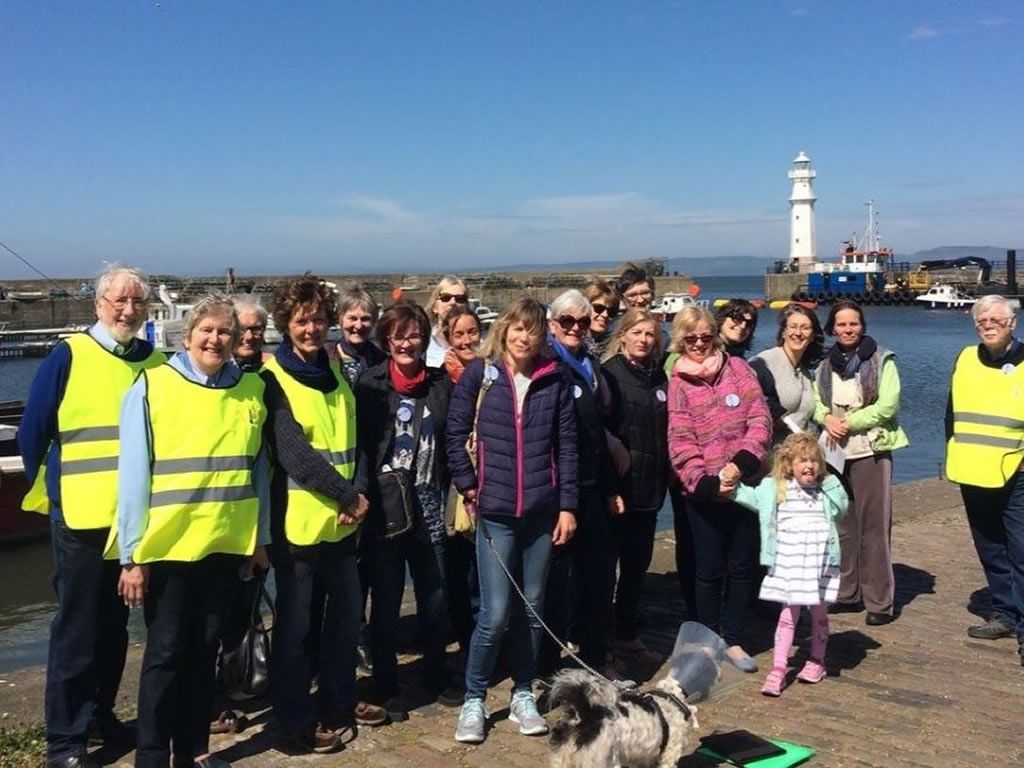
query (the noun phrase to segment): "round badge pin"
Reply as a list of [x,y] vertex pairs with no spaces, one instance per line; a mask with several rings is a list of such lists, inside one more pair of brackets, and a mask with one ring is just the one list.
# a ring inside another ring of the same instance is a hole
[[732,408],[737,407],[740,403],[740,399],[738,395],[733,392],[725,397],[725,403],[728,407]]
[[1001,369],[1003,373],[1008,375],[1014,373],[1016,366],[1011,363],[1005,363]]
[[403,406],[398,409],[396,414],[399,421],[403,423],[408,423],[412,417],[412,413],[411,409],[406,406]]
[[667,401],[667,396],[665,390],[659,388],[656,392],[656,397],[658,401],[663,403]]
[[486,378],[492,381],[497,380],[499,373],[497,369],[494,365],[489,365],[486,367],[485,374]]
[[573,392],[574,398],[577,399],[581,397],[583,393],[582,388],[578,385],[574,385]]

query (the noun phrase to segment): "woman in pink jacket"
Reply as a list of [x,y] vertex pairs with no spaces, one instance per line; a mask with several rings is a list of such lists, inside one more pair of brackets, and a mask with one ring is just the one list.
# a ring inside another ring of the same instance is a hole
[[694,543],[696,619],[725,637],[732,660],[742,671],[755,672],[758,666],[741,645],[747,610],[756,587],[759,534],[757,517],[731,501],[738,482],[754,484],[761,473],[771,441],[771,417],[756,376],[743,358],[727,356],[722,350],[715,318],[705,308],[689,307],[677,314],[673,324],[672,354],[666,366],[669,370],[668,436],[670,460],[685,495],[686,512]]

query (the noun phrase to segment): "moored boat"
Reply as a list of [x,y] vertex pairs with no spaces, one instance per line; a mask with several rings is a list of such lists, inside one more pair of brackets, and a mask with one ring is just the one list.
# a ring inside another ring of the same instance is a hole
[[0,418],[6,423],[0,423],[0,545],[46,536],[49,530],[49,518],[44,515],[26,512],[21,509],[22,501],[28,490],[28,484],[22,460],[18,452],[16,440],[17,425],[25,404],[18,402],[1,402],[0,407]]
[[977,299],[949,285],[943,284],[935,284],[925,293],[916,297],[915,302],[931,309],[968,309],[976,303]]
[[657,320],[665,322],[671,322],[677,313],[688,307],[695,306],[707,307],[709,302],[705,299],[695,299],[687,293],[667,293],[651,306],[650,310]]

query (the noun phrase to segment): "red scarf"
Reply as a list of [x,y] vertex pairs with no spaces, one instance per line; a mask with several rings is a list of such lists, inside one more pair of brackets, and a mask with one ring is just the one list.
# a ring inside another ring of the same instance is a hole
[[389,360],[389,375],[393,386],[398,393],[404,396],[410,396],[419,389],[422,384],[426,381],[427,373],[426,367],[421,364],[418,369],[418,371],[414,376],[410,377],[405,376],[398,368],[394,360]]
[[465,365],[458,357],[454,350],[450,349],[445,353],[444,366],[453,384],[457,383],[465,369]]

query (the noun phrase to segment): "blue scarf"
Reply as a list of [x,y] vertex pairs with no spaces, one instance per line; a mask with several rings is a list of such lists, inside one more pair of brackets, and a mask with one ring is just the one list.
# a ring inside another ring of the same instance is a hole
[[549,340],[552,348],[558,357],[587,382],[592,393],[597,390],[597,381],[592,360],[586,355],[585,347],[581,348],[581,353],[578,357],[552,335]]
[[309,364],[296,354],[289,338],[285,337],[275,351],[275,357],[284,370],[303,385],[324,393],[333,391],[338,385],[338,381],[330,367],[329,359],[325,350],[321,348],[318,352],[315,362]]

